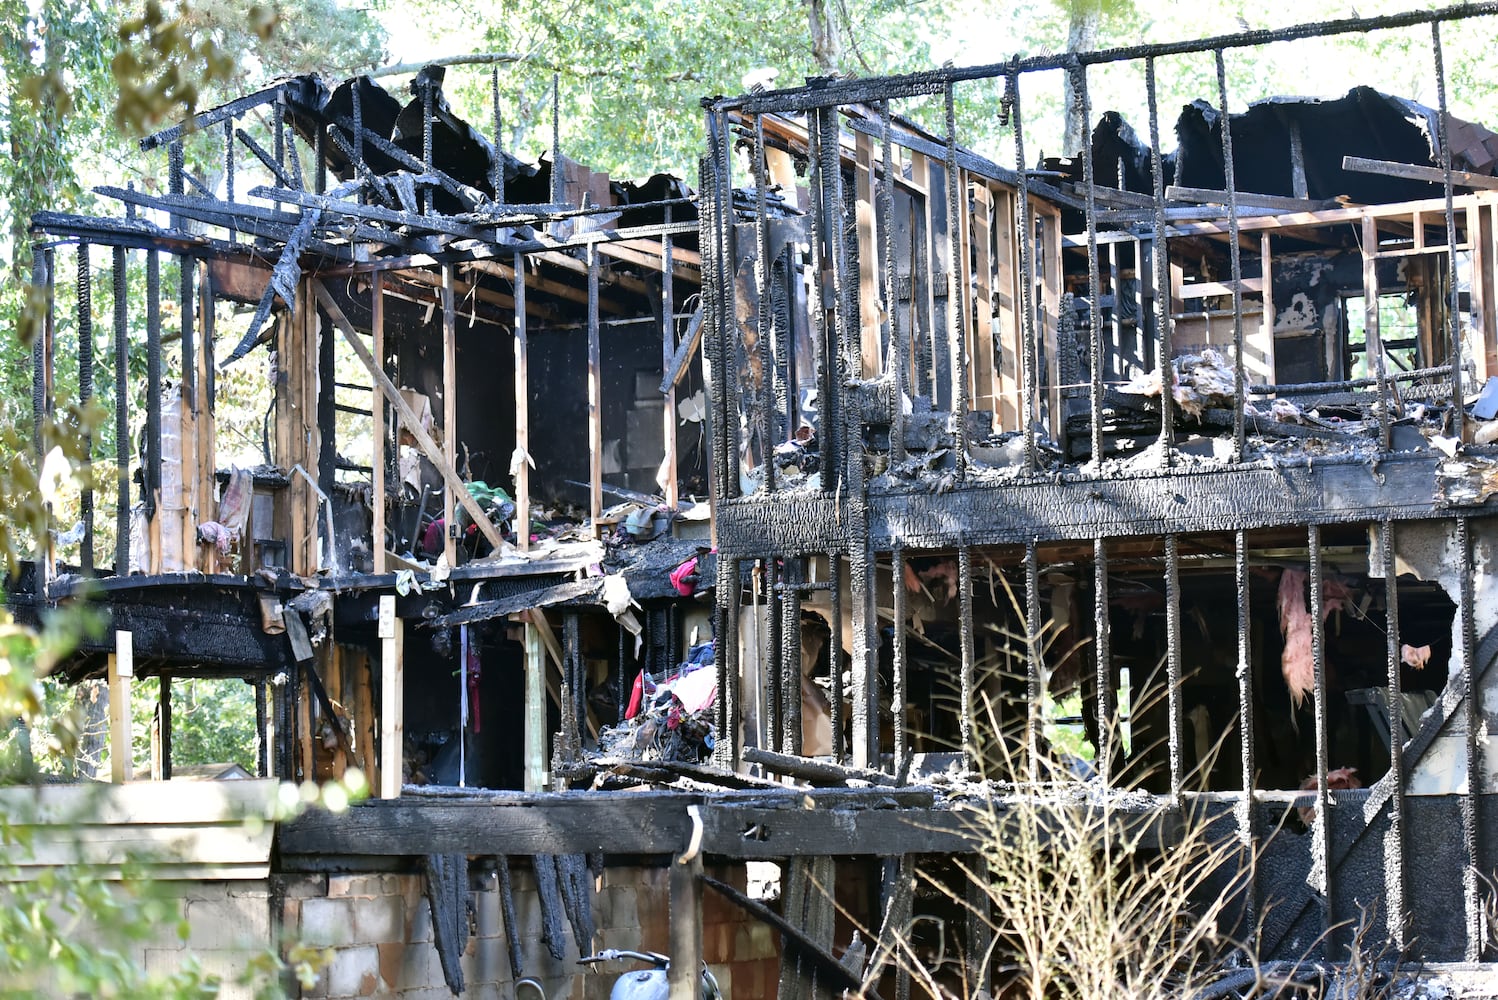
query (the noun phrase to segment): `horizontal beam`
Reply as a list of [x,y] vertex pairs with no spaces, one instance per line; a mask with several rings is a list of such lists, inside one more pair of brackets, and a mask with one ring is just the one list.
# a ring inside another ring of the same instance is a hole
[[[1444,183],[1446,175],[1444,170],[1437,167],[1359,157],[1348,155],[1343,158],[1342,166],[1345,171],[1361,172],[1436,183]],[[1498,190],[1498,177],[1457,170],[1451,170],[1453,184],[1487,190]]]
[[[874,550],[952,549],[960,545],[1018,544],[1030,540],[1051,541],[1264,528],[1288,525],[1346,523],[1449,515],[1462,500],[1460,479],[1439,452],[1386,455],[1379,463],[1335,459],[1291,467],[1225,467],[1210,471],[1175,474],[1160,472],[1102,479],[1081,476],[986,485],[974,480],[947,493],[935,493],[924,483],[873,492],[869,499],[869,529]],[[722,501],[716,510],[719,550],[729,557],[754,558],[766,552],[811,553],[844,550],[850,541],[837,497],[755,493],[752,497]]]
[[[699,806],[702,853],[736,859],[831,855],[882,856],[976,852],[1003,827],[1005,812],[1000,802],[992,812],[970,808],[945,809],[916,806],[878,807],[901,793],[885,788],[833,795],[827,790],[789,789],[782,793],[751,791],[704,795],[670,792],[491,793],[474,796],[415,796],[360,804],[338,815],[315,810],[286,823],[279,832],[282,857],[344,853],[354,844],[363,855],[413,855],[445,853],[529,855],[602,852],[610,854],[676,855],[685,851],[694,834],[690,806]],[[1176,841],[1180,828],[1178,813],[1157,804],[1138,809],[1112,808],[1113,820],[1131,841],[1150,846]]]

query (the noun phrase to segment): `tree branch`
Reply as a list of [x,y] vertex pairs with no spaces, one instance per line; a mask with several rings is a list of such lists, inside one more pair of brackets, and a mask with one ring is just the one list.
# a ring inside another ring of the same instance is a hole
[[494,53],[479,53],[441,57],[414,62],[392,64],[372,70],[368,75],[373,78],[416,73],[426,66],[485,65],[526,61],[529,57],[523,54],[510,52],[496,52]]

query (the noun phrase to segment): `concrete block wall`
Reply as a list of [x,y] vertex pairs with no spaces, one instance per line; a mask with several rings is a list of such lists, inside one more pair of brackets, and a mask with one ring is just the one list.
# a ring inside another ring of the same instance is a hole
[[[305,996],[326,1000],[346,1000],[357,997],[395,997],[425,1000],[450,997],[432,938],[431,919],[420,875],[368,874],[303,877],[286,882],[284,924],[289,940],[333,950],[333,960]],[[779,937],[770,929],[705,887],[702,912],[705,958],[728,999],[753,1000],[773,993],[779,970]],[[665,867],[609,867],[597,882],[592,913],[599,932],[594,947],[670,952],[668,871]],[[593,975],[578,965],[577,945],[567,924],[565,959],[556,961],[541,942],[542,910],[531,871],[517,866],[511,869],[523,975],[539,979],[549,1000],[606,1000],[616,976],[634,966],[618,966]],[[509,1000],[515,994],[496,878],[470,895],[473,906],[472,934],[463,958],[466,999]],[[742,890],[746,879],[742,865],[708,872]]]

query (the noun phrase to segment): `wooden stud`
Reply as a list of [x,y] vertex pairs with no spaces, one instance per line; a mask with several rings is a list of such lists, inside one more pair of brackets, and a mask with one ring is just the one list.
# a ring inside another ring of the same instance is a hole
[[530,549],[530,479],[529,426],[528,353],[527,317],[525,305],[528,279],[523,254],[516,251],[513,268],[514,282],[514,395],[516,422],[515,433],[515,453],[519,458],[514,479],[516,513],[515,527],[518,545],[522,552]]
[[[170,674],[162,674],[159,679],[159,734],[157,742],[159,749],[159,766],[160,780],[171,780],[172,774],[173,719],[172,690],[172,678]],[[159,767],[153,762],[153,771]]]
[[546,652],[540,629],[529,619],[524,625],[524,648],[525,652],[523,762],[524,790],[528,792],[541,792],[545,790],[547,765],[546,742],[547,735]]
[[1261,354],[1265,368],[1264,379],[1271,384],[1278,383],[1277,367],[1275,353],[1275,324],[1276,320],[1273,290],[1273,275],[1271,237],[1267,231],[1260,235],[1260,249],[1262,288],[1261,292],[1262,304]]
[[[377,388],[372,387],[371,411],[372,415],[373,454],[372,458],[373,474],[372,495],[373,513],[372,528],[373,572],[378,575],[386,572],[386,424],[386,405]],[[376,271],[371,278],[371,330],[373,338],[373,357],[383,370],[386,355],[385,346],[383,273]]]
[[998,411],[998,428],[1007,431],[1023,430],[1023,404],[1020,398],[1021,377],[1019,367],[1022,356],[1022,324],[1017,304],[1020,300],[1020,283],[1022,279],[1016,264],[1015,242],[1019,235],[1015,215],[1015,193],[1006,189],[999,192],[995,207],[993,228],[998,235],[996,242],[996,279],[991,294],[997,296],[1000,352],[997,375]]
[[702,854],[699,850],[689,857],[674,860],[670,867],[669,888],[670,949],[672,958],[669,974],[669,1000],[701,1000],[701,969],[703,961],[703,936],[701,919],[702,891],[700,878],[703,872]]
[[[664,482],[660,483],[667,508],[674,510],[679,501],[676,399],[676,390],[673,382],[664,394],[662,415],[664,456],[662,466]],[[669,369],[676,351],[674,278],[663,276],[661,303],[662,314],[663,376]],[[664,274],[671,274],[674,249],[672,237],[668,234],[662,236]],[[670,222],[670,207],[666,211],[666,223]]]
[[388,401],[395,407],[401,422],[414,438],[418,447],[443,477],[446,486],[454,492],[456,498],[476,521],[479,528],[497,549],[503,546],[503,539],[457,475],[408,403],[374,359],[347,317],[319,280],[310,279],[310,283],[320,304],[349,343]]
[[131,691],[133,675],[133,634],[127,631],[116,631],[115,636],[115,649],[108,657],[108,695],[109,705],[111,782],[121,784],[131,780],[133,766],[132,739]]
[[381,693],[378,797],[388,799],[399,798],[402,783],[404,726],[403,719],[403,622],[396,614],[396,598],[392,593],[379,597],[378,635],[381,643]]
[[[456,329],[452,266],[448,264],[442,267],[443,407],[443,457],[448,468],[457,469],[456,366]],[[444,492],[443,504],[444,516],[444,553],[447,567],[457,566],[457,541],[459,537],[454,490],[448,487]]]
[[975,410],[997,412],[995,361],[993,347],[992,274],[992,222],[994,199],[992,190],[984,183],[976,182],[971,185],[977,206],[972,216],[970,240],[976,253],[973,324],[974,345],[970,352],[973,390],[971,408]]
[[859,307],[862,378],[868,379],[877,378],[881,372],[882,347],[881,343],[878,270],[880,257],[874,205],[874,155],[872,138],[862,133],[855,133],[856,168],[855,173],[855,209],[857,248],[859,267]]
[[589,515],[595,537],[601,537],[602,528],[599,522],[602,511],[602,465],[603,455],[601,421],[601,356],[598,305],[599,264],[596,244],[590,244],[588,251],[588,296],[587,385],[588,443],[590,472]]

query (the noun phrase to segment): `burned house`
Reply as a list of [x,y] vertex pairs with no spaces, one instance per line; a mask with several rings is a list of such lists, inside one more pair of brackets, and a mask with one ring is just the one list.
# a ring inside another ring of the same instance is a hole
[[[222,135],[222,182],[209,186],[183,165],[183,127],[144,140],[165,153],[166,194],[114,189],[125,218],[38,215],[36,277],[54,303],[35,351],[37,421],[63,404],[56,373],[75,370],[78,398],[93,395],[94,264],[109,246],[115,322],[115,436],[112,493],[83,491],[79,539],[54,535],[10,596],[22,618],[80,600],[107,611],[111,629],[63,665],[69,679],[161,677],[157,777],[171,779],[171,677],[239,677],[256,688],[261,776],[302,781],[363,768],[378,796],[341,814],[308,813],[202,878],[258,879],[269,920],[337,950],[329,996],[446,986],[505,996],[526,976],[574,991],[572,960],[606,947],[670,950],[682,997],[706,960],[730,996],[860,984],[835,962],[857,922],[882,941],[912,926],[911,869],[980,849],[962,806],[1072,771],[1166,852],[1183,823],[1208,823],[1245,849],[1226,928],[1266,960],[1345,960],[1356,929],[1434,964],[1490,957],[1489,880],[1498,869],[1487,745],[1495,638],[1490,497],[1498,468],[1498,137],[1480,125],[1360,86],[1339,99],[1271,99],[1229,116],[1226,89],[1181,111],[1174,154],[1162,152],[1155,60],[1410,24],[1482,23],[1488,10],[1432,12],[888,78],[840,80],[708,102],[700,176],[621,184],[553,152],[539,167],[519,162],[450,111],[430,70],[403,101],[369,81],[290,81],[198,116],[191,128]],[[1119,114],[1102,113],[1078,158],[1010,170],[960,144],[953,92],[986,80],[1018,165],[1027,159],[1020,81],[1060,68],[1090,120],[1089,66],[1142,63],[1150,114],[1144,141]],[[236,365],[267,371],[258,463],[227,467],[217,458]],[[132,257],[144,258],[147,360],[143,409],[130,403],[125,284]],[[988,983],[977,921],[949,921],[955,980]],[[779,915],[750,897],[749,862],[781,864]],[[940,134],[901,115],[933,97],[947,114]],[[908,990],[886,949],[866,980]],[[249,114],[271,129],[269,147],[235,124]],[[271,179],[245,190],[235,164]]]

